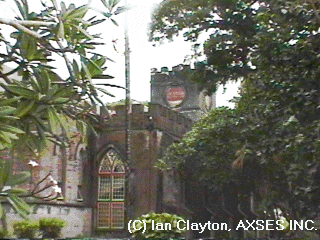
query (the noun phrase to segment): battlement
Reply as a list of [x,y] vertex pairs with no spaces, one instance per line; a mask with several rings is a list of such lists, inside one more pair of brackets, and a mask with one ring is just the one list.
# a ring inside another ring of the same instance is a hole
[[191,73],[195,70],[199,68],[204,64],[201,63],[195,63],[194,67],[190,65],[179,64],[179,65],[172,67],[171,71],[168,67],[162,67],[159,72],[157,68],[152,68],[151,71],[151,88],[153,88],[156,86],[163,86],[169,84],[167,83],[179,85],[182,84],[191,86],[196,87],[197,83],[190,80],[189,78]]
[[171,75],[175,75],[176,73],[183,72],[192,71],[196,69],[200,69],[204,67],[205,66],[205,62],[197,62],[193,64],[195,65],[194,66],[185,64],[180,64],[172,67],[172,68],[171,72],[168,67],[164,66],[163,68],[162,66],[159,72],[157,68],[151,68],[151,76],[156,75],[166,75],[170,76]]
[[[157,129],[165,131],[178,137],[180,137],[190,130],[193,124],[192,120],[185,117],[181,114],[167,107],[165,107],[159,104],[151,104],[147,106],[140,104],[132,104],[131,113],[131,130],[152,129]],[[104,123],[101,129],[106,130],[125,130],[126,105],[119,105],[110,108],[113,117]]]
[[178,72],[192,70],[191,66],[189,65],[180,64],[172,67],[172,72],[171,70],[170,72],[168,67],[162,67],[160,71],[157,70],[157,68],[152,68],[151,71],[151,75],[160,74],[172,75],[173,74],[176,72]]
[[169,76],[168,77],[174,76],[178,73],[186,72],[192,70],[191,66],[189,65],[180,64],[171,68],[173,69],[170,72],[168,67],[162,67],[160,71],[159,72],[157,68],[152,68],[151,71],[151,76],[152,80],[157,80],[157,77]]

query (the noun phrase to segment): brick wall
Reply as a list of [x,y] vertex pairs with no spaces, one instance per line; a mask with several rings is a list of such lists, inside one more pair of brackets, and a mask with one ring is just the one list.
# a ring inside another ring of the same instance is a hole
[[[159,187],[162,183],[159,170],[154,167],[161,153],[161,149],[169,146],[172,142],[180,139],[192,126],[192,121],[173,110],[158,104],[152,104],[147,107],[139,104],[132,106],[131,116],[132,120],[130,162],[126,162],[125,145],[125,106],[117,106],[112,109],[113,117],[99,126],[98,136],[91,136],[88,147],[79,142],[80,136],[72,126],[70,145],[64,151],[65,162],[63,162],[63,155],[59,146],[49,143],[47,148],[39,159],[34,159],[40,164],[32,170],[35,182],[41,180],[50,172],[53,178],[64,183],[63,198],[47,203],[30,199],[30,204],[34,206],[30,219],[38,219],[44,217],[54,217],[61,218],[69,223],[63,231],[63,237],[74,237],[79,234],[90,235],[92,230],[96,229],[94,223],[97,204],[98,182],[98,168],[103,155],[110,146],[117,150],[128,168],[127,176],[126,219],[130,220],[152,211],[158,211],[162,209],[159,205],[164,197],[166,202],[169,196],[159,195]],[[16,161],[16,170],[30,169],[27,163],[29,159]],[[11,223],[20,218],[9,209],[8,222],[10,228]],[[78,200],[78,185],[83,185],[82,193],[84,197],[82,202]],[[176,197],[178,189],[173,190],[174,186],[164,191],[173,191]],[[50,194],[51,188],[41,194]],[[39,187],[43,187],[48,181],[44,181]],[[11,157],[6,155],[3,157]]]

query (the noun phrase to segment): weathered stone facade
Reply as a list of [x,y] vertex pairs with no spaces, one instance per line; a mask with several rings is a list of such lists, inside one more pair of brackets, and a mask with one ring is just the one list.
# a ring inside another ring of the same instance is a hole
[[[80,136],[71,122],[70,125],[72,136],[69,146],[63,150],[53,143],[49,144],[44,154],[36,160],[40,165],[32,169],[33,182],[41,181],[50,171],[52,177],[58,181],[62,191],[62,197],[50,202],[44,202],[40,200],[28,199],[29,204],[34,208],[30,218],[35,220],[45,217],[59,218],[65,220],[67,224],[62,233],[64,237],[88,236],[111,237],[130,237],[127,227],[128,220],[133,220],[142,215],[152,211],[157,212],[171,212],[188,217],[191,213],[186,206],[185,199],[185,185],[180,182],[179,175],[173,172],[161,172],[155,165],[158,159],[165,154],[166,149],[175,141],[179,141],[184,134],[191,129],[194,120],[198,119],[203,113],[215,106],[215,96],[210,96],[206,103],[205,93],[198,90],[196,84],[190,82],[178,72],[180,68],[175,67],[172,71],[153,72],[151,83],[152,92],[150,105],[146,106],[133,103],[130,115],[131,119],[130,142],[131,148],[129,161],[126,157],[126,139],[125,120],[126,110],[125,106],[116,106],[111,109],[112,117],[108,118],[105,113],[101,112],[102,118],[105,117],[105,121],[97,127],[97,135],[92,133],[86,145],[80,141]],[[102,161],[110,148],[117,152],[125,167],[125,180],[124,199],[124,227],[116,229],[99,227],[99,200],[99,192],[101,188],[99,173]],[[177,107],[169,106],[166,97],[169,88],[183,89],[183,98]],[[5,206],[8,213],[8,227],[12,232],[12,223],[20,219],[9,206]],[[15,169],[19,171],[23,170],[32,171],[28,165],[29,157],[23,161],[16,161]],[[49,194],[52,189],[48,189],[41,194]],[[35,186],[31,184],[25,187],[31,188]],[[44,181],[41,186],[45,186],[47,181]]]
[[191,82],[187,77],[187,73],[188,74],[194,70],[188,65],[180,65],[172,67],[172,71],[169,71],[167,67],[163,67],[160,72],[156,69],[152,69],[151,76],[151,103],[156,103],[165,106],[169,107],[174,110],[179,112],[183,115],[193,120],[198,120],[205,113],[212,109],[214,109],[216,105],[216,98],[215,94],[208,95],[206,90],[200,90],[199,86],[195,82]]
[[[41,204],[29,204],[33,208],[33,212],[29,216],[31,220],[38,220],[42,218],[58,218],[63,220],[67,222],[67,225],[63,228],[62,233],[63,238],[72,238],[82,236],[90,236],[92,231],[92,226],[91,222],[92,214],[92,210],[93,209],[78,205],[73,205],[65,203],[63,204],[56,204],[45,203]],[[7,221],[9,233],[13,231],[12,226],[14,222],[22,220],[13,209],[8,206],[4,206],[7,212]]]
[[[112,118],[107,120],[97,129],[98,135],[91,136],[87,146],[80,142],[75,129],[68,148],[63,150],[51,142],[41,157],[35,159],[30,156],[22,160],[15,160],[15,171],[32,171],[33,184],[26,184],[26,188],[33,189],[35,183],[41,180],[50,172],[52,177],[58,181],[62,191],[62,196],[56,200],[49,202],[44,202],[40,200],[28,199],[29,204],[34,208],[29,219],[36,220],[44,217],[59,218],[65,220],[68,224],[62,233],[64,237],[73,237],[81,235],[89,236],[118,237],[129,236],[127,229],[127,222],[151,211],[158,212],[164,211],[168,206],[183,213],[183,207],[178,190],[168,176],[162,174],[155,166],[157,160],[171,143],[180,139],[192,126],[192,121],[173,110],[158,104],[152,104],[148,107],[141,105],[132,105],[131,118],[131,143],[130,162],[126,161],[125,148],[125,106],[117,106],[112,109],[113,114]],[[100,162],[109,148],[115,149],[119,154],[126,168],[125,221],[125,228],[121,230],[99,229],[97,225],[99,180],[98,179]],[[22,219],[7,205],[7,215],[9,231],[12,231],[12,222]],[[40,165],[32,168],[28,164],[29,159],[37,161]],[[50,188],[40,194],[48,195],[53,189]],[[48,183],[47,179],[38,188],[44,187]]]
[[[73,237],[81,235],[90,236],[92,232],[92,208],[83,203],[83,199],[79,198],[79,187],[82,183],[84,166],[86,159],[85,155],[86,147],[80,140],[80,137],[71,123],[71,140],[69,146],[63,150],[59,149],[58,145],[49,142],[48,146],[40,156],[35,156],[12,153],[1,151],[1,158],[10,158],[13,163],[14,172],[29,171],[32,177],[28,183],[19,186],[30,192],[37,192],[45,188],[51,184],[48,174],[57,182],[62,191],[61,196],[52,201],[43,201],[42,197],[48,196],[55,191],[50,187],[34,195],[38,198],[29,197],[24,199],[33,210],[29,216],[31,220],[38,220],[41,218],[58,218],[68,222],[62,233],[63,237]],[[23,220],[10,206],[4,203],[7,214],[7,224],[9,232],[13,232],[13,222]],[[38,162],[38,166],[33,167],[27,163],[31,160]]]
[[[112,120],[107,122],[104,126],[100,126],[101,132],[97,138],[95,147],[97,150],[97,166],[99,166],[101,159],[108,148],[112,147],[118,150],[123,158],[127,167],[126,206],[126,221],[135,219],[138,217],[149,212],[162,212],[166,205],[178,206],[182,209],[180,198],[181,194],[174,194],[177,188],[165,189],[163,192],[163,174],[155,166],[158,159],[169,145],[178,140],[192,127],[192,121],[177,112],[158,104],[152,104],[148,107],[141,105],[132,105],[131,120],[131,142],[130,162],[126,162],[125,155],[125,106],[117,106],[112,109],[114,113]],[[127,229],[123,234],[127,235]],[[175,196],[170,198],[169,195]],[[97,178],[93,181],[97,182]]]

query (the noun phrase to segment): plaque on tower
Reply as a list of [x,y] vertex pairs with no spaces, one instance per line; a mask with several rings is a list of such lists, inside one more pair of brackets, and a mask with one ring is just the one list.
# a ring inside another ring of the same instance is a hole
[[184,88],[182,87],[169,87],[166,92],[166,100],[168,104],[171,108],[176,108],[180,106],[183,102],[186,96],[186,92]]
[[180,65],[172,67],[172,71],[169,71],[168,67],[162,67],[160,72],[157,71],[157,69],[152,69],[151,74],[151,104],[159,104],[163,106],[166,106],[180,113],[186,117],[194,121],[199,119],[204,113],[209,111],[215,107],[215,95],[208,95],[207,91],[201,90],[197,83],[190,80],[189,77],[193,70],[187,65]]

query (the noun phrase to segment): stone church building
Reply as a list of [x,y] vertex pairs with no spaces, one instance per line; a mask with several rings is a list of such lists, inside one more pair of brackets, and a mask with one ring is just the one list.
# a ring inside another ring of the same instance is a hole
[[[51,144],[42,158],[38,161],[39,165],[31,169],[33,179],[44,179],[49,171],[52,178],[56,179],[62,190],[60,197],[53,201],[44,202],[41,200],[31,199],[27,200],[34,211],[30,215],[30,219],[39,219],[45,217],[53,217],[65,220],[67,224],[62,233],[64,237],[96,236],[105,238],[112,237],[128,237],[127,222],[149,212],[169,212],[192,218],[193,210],[187,207],[185,203],[185,195],[189,191],[179,180],[179,176],[173,172],[163,172],[155,167],[157,160],[165,154],[166,150],[172,143],[181,139],[186,132],[190,130],[194,122],[207,111],[215,107],[215,96],[208,96],[205,91],[199,91],[197,84],[191,82],[184,76],[183,71],[188,70],[190,66],[180,65],[169,70],[163,67],[160,72],[152,68],[151,75],[151,103],[147,106],[133,103],[131,111],[131,136],[130,140],[131,148],[129,161],[126,156],[125,106],[121,105],[110,108],[113,117],[97,127],[97,135],[91,135],[87,145],[79,142],[79,135],[75,132],[68,148],[63,155],[57,144]],[[8,226],[12,230],[12,223],[20,219],[10,207],[6,205]],[[16,170],[29,170],[28,161],[15,163]],[[102,117],[107,113],[100,112]]]

